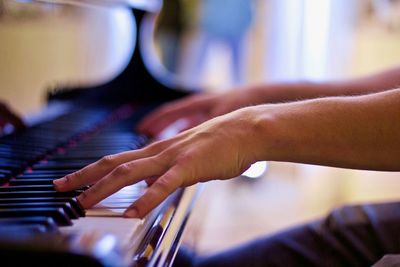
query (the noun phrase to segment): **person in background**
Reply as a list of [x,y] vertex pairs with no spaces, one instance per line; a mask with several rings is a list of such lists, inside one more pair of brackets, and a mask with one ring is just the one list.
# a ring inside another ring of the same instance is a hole
[[[295,162],[347,168],[392,171],[400,171],[400,88],[400,66],[377,74],[357,79],[327,83],[284,83],[249,86],[244,90],[222,93],[202,93],[166,104],[149,115],[139,124],[138,129],[142,132],[157,136],[172,123],[178,120],[186,120],[188,129],[172,138],[155,142],[141,149],[108,156],[76,172],[54,181],[57,190],[66,191],[89,185],[93,185],[77,198],[84,208],[88,208],[127,185],[144,180],[149,186],[148,190],[125,211],[125,217],[142,218],[173,192],[179,188],[216,179],[228,179],[238,176],[253,163],[261,160]],[[400,202],[349,206],[334,210],[326,217],[268,237],[264,237],[229,251],[212,256],[200,257],[180,251],[174,266],[370,266],[386,255],[400,254]],[[384,257],[380,264],[400,263],[397,255]]]
[[252,23],[253,15],[253,1],[249,0],[230,0],[228,5],[225,0],[203,0],[199,2],[199,10],[197,26],[198,32],[195,37],[190,49],[190,58],[187,59],[186,79],[191,82],[195,81],[195,84],[200,83],[202,73],[207,53],[212,44],[220,42],[227,47],[232,59],[231,69],[233,85],[244,84],[244,54],[246,49],[244,40],[249,29]]
[[157,42],[160,45],[162,62],[168,71],[177,72],[179,65],[179,51],[181,50],[182,36],[185,30],[185,24],[183,16],[183,9],[182,5],[181,0],[170,0],[163,2],[163,7],[158,17],[157,21],[157,25],[155,35]]

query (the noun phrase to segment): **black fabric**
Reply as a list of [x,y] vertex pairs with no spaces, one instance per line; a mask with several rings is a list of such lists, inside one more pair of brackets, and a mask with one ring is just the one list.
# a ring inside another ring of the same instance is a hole
[[259,239],[226,252],[206,257],[196,257],[189,252],[183,250],[179,252],[174,266],[219,267],[227,266],[231,267],[240,266],[289,266],[371,266],[387,254],[400,254],[400,202],[389,203],[347,206],[333,210],[330,214],[321,220],[313,222],[264,238]]

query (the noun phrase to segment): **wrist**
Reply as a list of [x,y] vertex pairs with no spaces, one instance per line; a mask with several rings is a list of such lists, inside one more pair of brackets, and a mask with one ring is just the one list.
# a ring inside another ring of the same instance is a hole
[[276,129],[277,127],[277,121],[274,109],[280,105],[275,104],[273,105],[264,104],[264,105],[253,106],[240,109],[240,117],[243,118],[245,123],[240,127],[244,127],[246,134],[244,141],[243,148],[250,157],[252,162],[273,159],[279,150],[277,149],[279,142]]

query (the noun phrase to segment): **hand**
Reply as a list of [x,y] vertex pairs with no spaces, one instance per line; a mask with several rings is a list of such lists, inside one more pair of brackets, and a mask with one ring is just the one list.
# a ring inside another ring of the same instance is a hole
[[214,179],[228,179],[239,175],[258,159],[253,152],[264,148],[258,142],[259,138],[252,130],[258,129],[254,124],[252,108],[245,108],[210,120],[196,127],[181,133],[173,138],[154,143],[142,149],[108,156],[86,167],[79,171],[54,181],[55,188],[60,191],[67,191],[94,184],[77,198],[84,208],[89,208],[108,196],[116,192],[125,186],[145,180],[150,186],[143,195],[130,206],[123,214],[127,217],[143,217],[164,200],[172,193],[179,188]]
[[25,128],[25,125],[21,118],[18,117],[5,103],[1,102],[0,103],[0,134],[3,132],[4,128],[7,124],[11,124],[14,128],[16,130],[20,130]]
[[264,99],[260,90],[253,88],[242,88],[237,90],[221,93],[201,93],[179,100],[165,104],[147,116],[144,120],[139,123],[138,128],[139,131],[152,136],[159,136],[162,131],[175,122],[181,119],[185,120],[184,125],[181,130],[185,130],[195,126],[203,122],[215,117],[249,105],[262,104]]

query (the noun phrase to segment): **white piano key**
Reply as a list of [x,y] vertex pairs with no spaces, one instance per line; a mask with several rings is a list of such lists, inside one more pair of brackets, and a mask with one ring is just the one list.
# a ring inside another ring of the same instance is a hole
[[84,217],[73,221],[74,225],[66,227],[61,227],[60,230],[63,233],[67,234],[72,233],[77,234],[84,233],[88,233],[92,232],[100,235],[111,234],[113,235],[124,244],[129,244],[129,242],[133,237],[137,229],[144,221],[140,219],[136,219],[117,217],[107,217],[106,219],[103,217]]
[[88,212],[92,210],[107,209],[111,209],[118,208],[125,209],[129,207],[132,203],[131,201],[126,201],[122,202],[116,202],[100,203],[97,205],[91,208]]
[[98,208],[96,209],[91,209],[86,212],[86,216],[91,217],[122,217],[124,212],[127,209],[125,208]]
[[122,189],[110,196],[106,198],[100,202],[90,209],[87,210],[86,214],[87,216],[104,217],[122,217],[124,211],[138,198],[142,195],[144,191],[147,186],[144,182],[141,182],[136,184],[128,186]]

